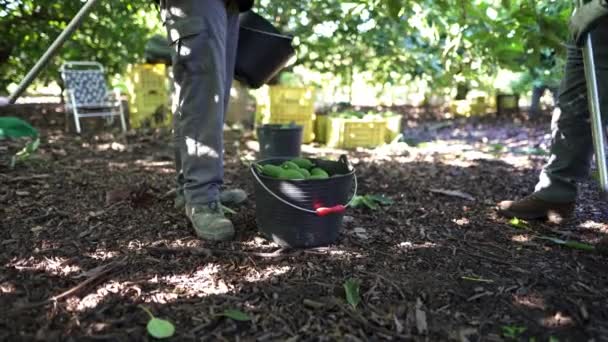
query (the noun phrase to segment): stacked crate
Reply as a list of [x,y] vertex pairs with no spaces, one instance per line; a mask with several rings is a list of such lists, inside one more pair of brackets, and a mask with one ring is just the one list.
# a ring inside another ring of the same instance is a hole
[[348,118],[334,117],[330,116],[327,120],[326,137],[326,144],[330,147],[350,149],[360,147],[373,148],[384,144],[386,138],[387,122],[384,118]]
[[402,126],[402,116],[399,114],[393,114],[384,117],[386,123],[385,142],[390,143],[401,134]]
[[256,125],[269,124],[287,124],[294,123],[303,127],[303,142],[308,143],[314,140],[314,88],[308,87],[270,86],[258,91],[257,101],[256,120]]
[[169,104],[170,100],[168,79],[166,66],[163,64],[138,64],[129,66],[127,73],[127,87],[129,94],[129,105],[130,123],[132,128],[151,127],[166,127],[171,125],[171,114],[169,110]]

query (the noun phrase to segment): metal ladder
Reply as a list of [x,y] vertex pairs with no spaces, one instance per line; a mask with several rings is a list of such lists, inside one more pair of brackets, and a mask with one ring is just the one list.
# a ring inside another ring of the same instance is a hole
[[[605,128],[602,122],[602,118],[600,104],[600,97],[598,87],[595,60],[591,34],[586,34],[583,50],[583,56],[584,66],[588,95],[591,118],[592,131],[595,157],[597,164],[599,180],[601,191],[601,200],[608,200],[608,170],[606,160],[605,137]],[[577,6],[580,8],[583,4],[583,0],[577,0]],[[608,94],[603,95],[608,97]]]

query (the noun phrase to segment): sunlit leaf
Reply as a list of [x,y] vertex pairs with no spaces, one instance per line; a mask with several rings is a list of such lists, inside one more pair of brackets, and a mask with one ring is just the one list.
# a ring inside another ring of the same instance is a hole
[[527,222],[516,217],[513,218],[509,220],[509,222],[510,225],[517,228],[527,228]]
[[166,320],[156,318],[152,318],[147,325],[147,330],[150,335],[158,339],[168,338],[174,335],[175,329],[174,325],[170,322]]

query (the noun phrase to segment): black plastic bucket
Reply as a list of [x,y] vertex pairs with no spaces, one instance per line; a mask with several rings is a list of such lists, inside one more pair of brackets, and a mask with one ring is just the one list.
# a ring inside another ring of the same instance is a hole
[[281,34],[271,23],[252,11],[248,11],[240,15],[239,21],[240,25],[235,70],[235,78],[253,88],[258,88],[266,83],[270,80],[284,67],[291,57],[296,53],[292,45],[293,37]]
[[257,128],[257,135],[259,143],[259,159],[277,158],[294,158],[300,156],[302,137],[302,126],[296,125],[285,126],[278,124],[267,124]]
[[[256,209],[256,221],[259,231],[265,236],[283,247],[296,248],[307,248],[331,244],[337,240],[342,223],[344,211],[356,190],[356,182],[355,171],[348,163],[346,157],[342,156],[338,162],[323,160],[309,159],[332,175],[338,174],[327,179],[317,180],[281,180],[261,175],[253,164],[251,170],[254,177]],[[283,158],[262,160],[256,164],[262,165],[269,164],[279,165],[287,159]]]

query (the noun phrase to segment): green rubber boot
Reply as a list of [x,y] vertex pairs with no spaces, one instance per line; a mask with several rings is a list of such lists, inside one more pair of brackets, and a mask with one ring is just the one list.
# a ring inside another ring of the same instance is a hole
[[[243,202],[247,199],[247,194],[244,190],[237,188],[233,189],[230,189],[220,192],[220,202],[225,205],[235,204],[239,204]],[[184,208],[186,203],[185,198],[183,192],[178,191],[175,198],[174,202],[174,206],[176,209],[180,209]]]
[[206,205],[193,206],[186,205],[186,215],[190,220],[198,236],[203,239],[211,241],[227,241],[233,239],[235,232],[234,227],[231,221],[225,217],[223,211],[219,202],[211,202]]

